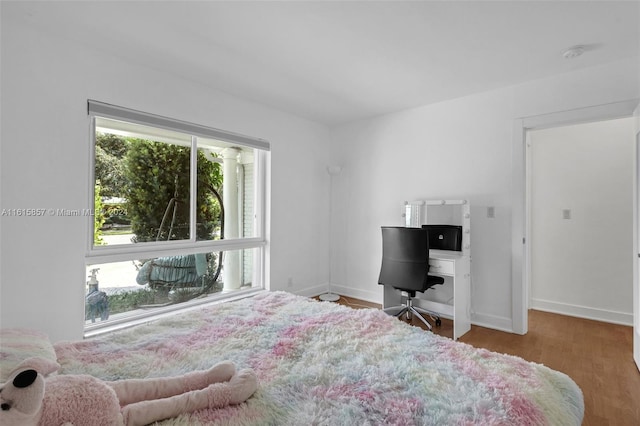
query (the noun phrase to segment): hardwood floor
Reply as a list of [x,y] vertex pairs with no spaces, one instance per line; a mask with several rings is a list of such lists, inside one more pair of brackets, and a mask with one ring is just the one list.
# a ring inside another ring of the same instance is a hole
[[[475,326],[458,340],[474,346],[521,357],[529,361],[539,363],[569,375],[582,389],[585,402],[585,411],[584,426],[640,426],[640,374],[633,360],[632,353],[632,327],[624,326],[577,318],[538,311],[529,310],[529,332],[523,336]],[[381,308],[377,304],[342,296],[338,303],[356,308]],[[444,319],[441,327],[434,327],[434,332],[452,338],[452,322]],[[411,324],[427,328],[414,318]]]

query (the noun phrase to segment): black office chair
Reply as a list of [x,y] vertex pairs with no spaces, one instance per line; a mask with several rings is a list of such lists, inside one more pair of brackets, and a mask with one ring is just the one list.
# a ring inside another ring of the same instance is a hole
[[437,326],[442,322],[437,314],[413,305],[413,299],[417,292],[423,292],[436,285],[445,283],[443,277],[428,275],[429,265],[429,247],[427,230],[419,228],[391,227],[382,227],[383,252],[381,268],[378,283],[382,285],[389,286],[408,294],[405,305],[385,308],[384,311],[399,318],[406,313],[409,320],[414,313],[431,331],[432,325],[424,318],[422,314],[428,315],[435,320]]

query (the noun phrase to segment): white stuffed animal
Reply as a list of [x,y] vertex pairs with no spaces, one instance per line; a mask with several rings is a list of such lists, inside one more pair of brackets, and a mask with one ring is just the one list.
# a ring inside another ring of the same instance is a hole
[[58,363],[39,357],[26,359],[11,373],[7,381],[0,386],[0,426],[34,426],[38,425],[55,426],[91,426],[124,425],[129,426],[142,425],[207,408],[219,408],[244,402],[257,390],[257,378],[252,370],[247,369],[236,372],[234,364],[228,361],[222,362],[205,371],[198,371],[175,377],[148,379],[136,379],[107,382],[88,375],[49,375],[59,368]]

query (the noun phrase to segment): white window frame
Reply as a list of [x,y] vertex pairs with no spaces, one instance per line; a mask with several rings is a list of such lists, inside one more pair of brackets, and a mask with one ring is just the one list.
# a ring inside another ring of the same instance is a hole
[[[258,248],[258,255],[253,258],[253,288],[266,289],[265,275],[266,267],[266,216],[267,171],[270,158],[270,143],[264,140],[156,115],[142,112],[88,99],[88,114],[90,133],[90,142],[89,209],[94,209],[94,202],[96,117],[116,120],[178,132],[191,135],[191,181],[190,214],[191,230],[189,239],[108,246],[94,246],[94,219],[92,215],[87,217],[87,226],[88,234],[85,261],[86,266],[146,258],[194,254],[198,253],[227,251]],[[254,198],[255,236],[249,238],[245,237],[223,240],[197,240],[195,231],[196,209],[196,180],[197,142],[198,137],[217,140],[255,149],[255,194]],[[175,305],[174,311],[189,303]]]

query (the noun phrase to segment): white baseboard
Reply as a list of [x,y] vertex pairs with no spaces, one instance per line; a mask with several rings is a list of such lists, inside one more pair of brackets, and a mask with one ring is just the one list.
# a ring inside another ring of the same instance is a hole
[[[331,287],[331,292],[344,296],[356,298],[365,301],[375,303],[382,304],[382,292],[378,293],[349,287],[341,286],[333,284]],[[294,290],[288,290],[299,295],[309,297],[314,297],[328,292],[329,288],[328,284],[302,288],[298,288]]]
[[471,323],[474,325],[497,330],[506,332],[510,333],[514,333],[512,325],[512,318],[503,317],[489,314],[477,313],[478,312],[471,314]]
[[290,289],[285,289],[285,290],[301,296],[309,297],[313,297],[327,292],[328,288],[326,285],[320,285],[316,286],[302,288]]
[[633,326],[633,314],[577,305],[532,298],[530,304],[530,308],[537,310],[588,319],[629,326]]
[[339,294],[344,296],[356,298],[361,300],[373,303],[382,304],[382,291],[378,292],[374,292],[355,288],[332,285],[332,291]]

